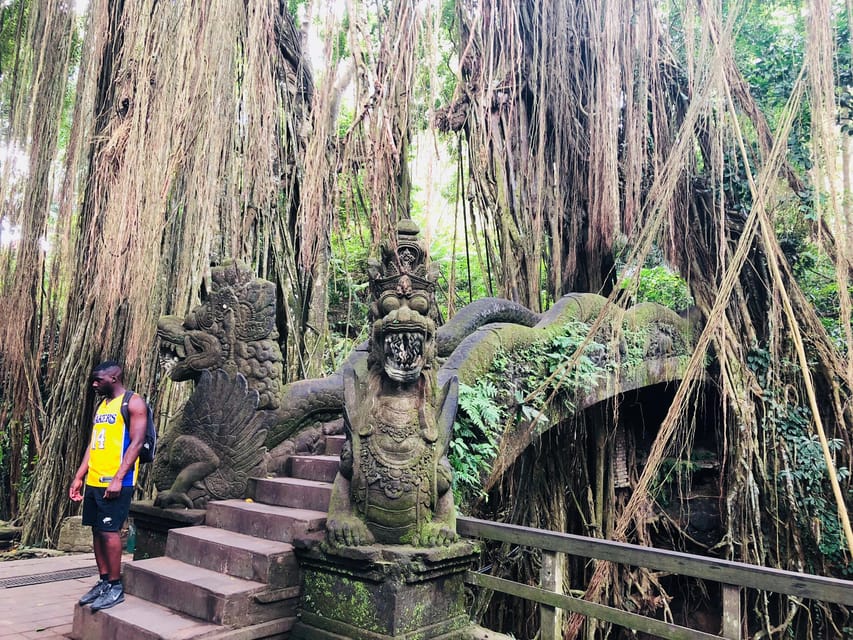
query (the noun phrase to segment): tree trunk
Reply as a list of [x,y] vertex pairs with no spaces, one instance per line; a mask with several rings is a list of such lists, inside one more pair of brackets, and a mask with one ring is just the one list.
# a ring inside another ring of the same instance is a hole
[[85,85],[78,93],[77,118],[94,122],[84,179],[85,190],[81,210],[67,228],[73,240],[63,261],[71,282],[48,381],[51,392],[45,423],[51,426],[26,510],[24,542],[54,541],[60,520],[70,507],[65,493],[88,436],[91,400],[73,400],[86,394],[91,367],[103,358],[123,361],[126,383],[156,402],[159,373],[155,331],[158,317],[166,313],[185,314],[198,299],[201,280],[211,263],[230,258],[244,259],[278,281],[281,289],[298,288],[294,252],[281,249],[293,245],[293,218],[299,193],[302,144],[299,137],[311,90],[310,77],[302,68],[300,42],[284,2],[249,6],[238,0],[189,6],[156,2],[121,3],[98,0],[90,4],[91,22],[84,48],[93,50],[81,74]]
[[[8,245],[3,261],[6,265],[0,305],[0,359],[3,363],[2,395],[10,408],[4,415],[3,426],[8,429],[7,453],[10,513],[18,512],[17,496],[24,473],[30,467],[29,442],[33,454],[41,454],[43,402],[40,381],[43,371],[41,356],[43,340],[50,340],[52,327],[42,322],[47,316],[44,293],[46,243],[48,239],[48,221],[53,189],[53,174],[63,104],[68,83],[73,16],[68,6],[48,1],[32,2],[29,11],[28,36],[22,46],[30,68],[30,83],[24,89],[28,102],[12,92],[11,103],[20,105],[17,115],[23,120],[10,123],[10,146],[26,150],[29,158],[29,168],[23,185],[12,183],[8,167],[4,167],[5,186],[11,187],[8,193],[4,187],[4,210],[8,213],[6,221],[20,224],[20,241]],[[20,200],[16,197],[21,186],[24,194]],[[18,13],[19,27],[24,14]]]

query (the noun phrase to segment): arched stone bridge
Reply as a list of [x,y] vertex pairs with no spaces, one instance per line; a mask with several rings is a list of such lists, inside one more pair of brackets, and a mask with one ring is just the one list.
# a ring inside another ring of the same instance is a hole
[[[574,413],[633,390],[681,380],[685,374],[693,343],[694,330],[689,321],[667,308],[654,303],[642,303],[625,310],[613,306],[607,307],[606,297],[588,293],[566,295],[544,314],[531,314],[532,324],[502,322],[488,323],[469,333],[453,350],[439,371],[439,385],[453,375],[458,375],[461,382],[471,385],[491,370],[493,361],[501,352],[510,358],[536,342],[548,340],[561,333],[569,322],[596,328],[596,349],[587,350],[588,357],[602,370],[595,383],[581,392],[573,404]],[[491,482],[497,480],[533,440],[570,417],[556,403],[542,408],[543,419],[536,421],[536,426],[521,424],[505,433],[501,448],[501,456],[491,474]],[[506,301],[487,299],[472,303],[479,306],[498,306]],[[449,324],[466,322],[464,317],[456,316]],[[566,353],[567,360],[571,360],[572,354]]]

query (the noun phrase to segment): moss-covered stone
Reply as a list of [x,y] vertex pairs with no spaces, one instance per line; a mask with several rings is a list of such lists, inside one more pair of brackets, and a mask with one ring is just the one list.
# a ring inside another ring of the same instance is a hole
[[[686,371],[687,358],[692,351],[693,335],[691,323],[671,310],[656,303],[643,303],[627,310],[608,304],[606,298],[593,294],[570,294],[560,300],[531,328],[514,324],[493,324],[482,327],[463,342],[445,364],[439,377],[455,373],[468,388],[476,388],[484,380],[499,389],[498,400],[507,411],[491,411],[504,417],[495,427],[501,437],[499,466],[492,466],[490,480],[494,481],[534,439],[579,411],[630,390],[682,379]],[[477,408],[484,404],[475,396],[466,398],[467,406]],[[455,457],[452,461],[457,471],[465,467]],[[488,422],[479,413],[471,422]],[[476,472],[465,472],[464,477],[476,477]],[[575,350],[583,346],[583,355],[577,355]],[[487,464],[498,464],[484,455]],[[543,405],[540,400],[545,395],[550,399]],[[478,429],[466,428],[469,433]]]
[[464,575],[476,555],[476,547],[468,543],[458,543],[447,547],[429,549],[392,545],[373,545],[365,547],[331,549],[328,553],[317,549],[306,550],[299,555],[304,573],[302,624],[295,631],[295,638],[344,637],[368,640],[384,638],[428,639],[441,637],[469,626],[464,604]]

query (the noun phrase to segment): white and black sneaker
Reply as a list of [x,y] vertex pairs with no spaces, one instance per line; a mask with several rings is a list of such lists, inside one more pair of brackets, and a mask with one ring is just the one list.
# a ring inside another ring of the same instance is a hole
[[109,586],[109,580],[99,580],[97,584],[92,587],[88,592],[81,597],[77,602],[81,605],[86,605],[92,603],[100,597]]
[[91,610],[94,611],[110,608],[124,601],[125,598],[124,593],[123,586],[120,582],[115,584],[107,583],[107,587],[104,591],[91,605]]

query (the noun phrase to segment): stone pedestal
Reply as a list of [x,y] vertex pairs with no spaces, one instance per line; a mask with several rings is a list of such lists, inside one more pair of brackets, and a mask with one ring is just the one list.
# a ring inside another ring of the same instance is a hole
[[59,538],[57,546],[58,550],[66,552],[85,552],[89,553],[93,551],[92,529],[88,526],[82,525],[82,516],[72,516],[64,519],[61,525]]
[[165,509],[153,506],[153,501],[138,501],[131,504],[129,517],[133,520],[136,531],[136,541],[133,559],[137,560],[165,556],[166,542],[169,530],[179,528],[204,524],[206,511],[198,509]]
[[322,550],[317,546],[299,552],[300,565],[303,571],[303,598],[301,620],[293,629],[292,638],[308,640],[337,640],[348,638],[359,640],[413,639],[423,640],[432,639],[453,640],[470,637],[470,622],[465,609],[464,576],[476,557],[476,548],[471,542],[460,542],[451,546],[428,549],[401,545],[384,545]]

